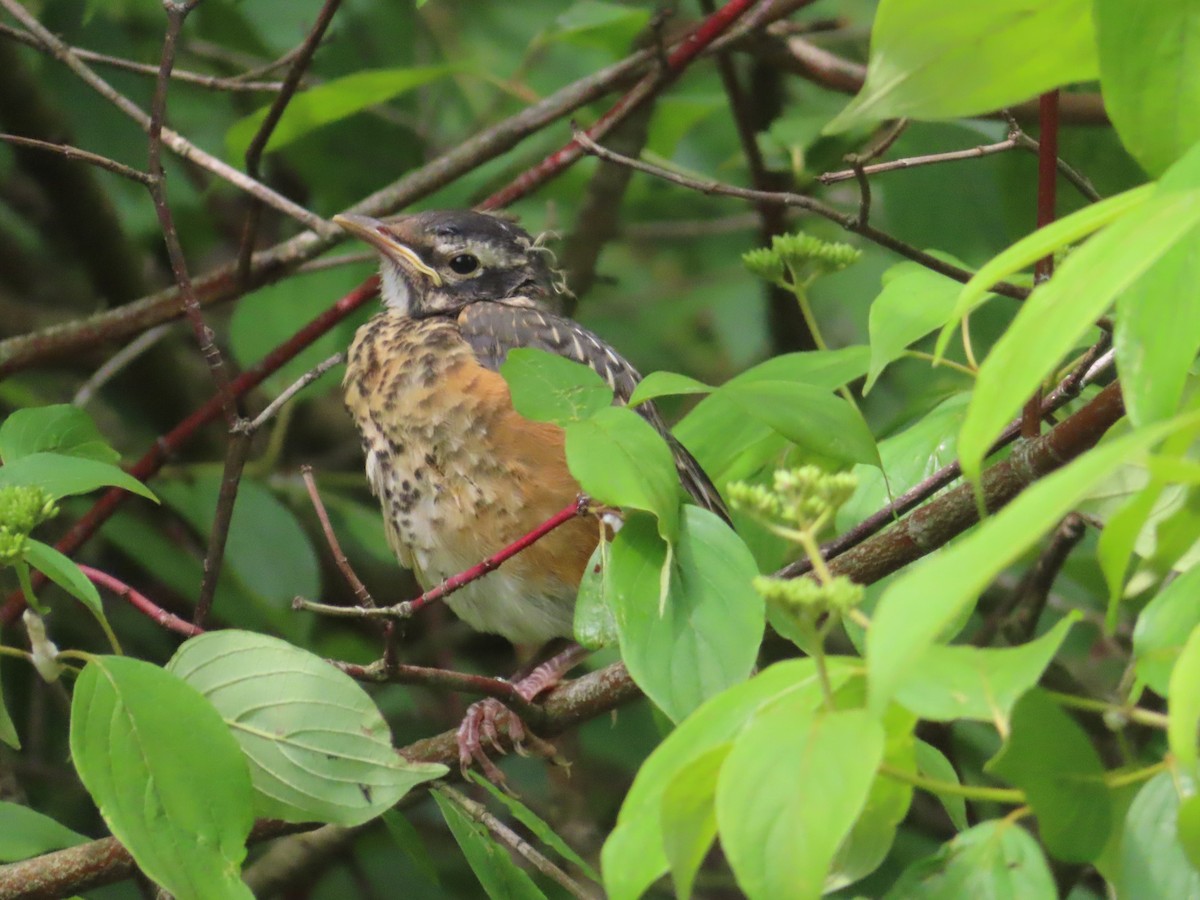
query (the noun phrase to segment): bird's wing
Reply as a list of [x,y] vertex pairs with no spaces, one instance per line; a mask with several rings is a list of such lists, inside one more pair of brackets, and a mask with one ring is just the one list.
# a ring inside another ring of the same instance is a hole
[[[620,403],[626,403],[641,378],[637,370],[600,338],[572,320],[533,308],[513,306],[492,302],[480,302],[466,306],[459,314],[458,321],[462,334],[483,366],[498,371],[510,350],[527,347],[540,349],[585,364],[598,373],[613,390]],[[730,517],[720,494],[698,462],[671,434],[653,403],[647,402],[635,408],[667,441],[672,451],[681,483],[698,504],[716,513],[728,522]]]

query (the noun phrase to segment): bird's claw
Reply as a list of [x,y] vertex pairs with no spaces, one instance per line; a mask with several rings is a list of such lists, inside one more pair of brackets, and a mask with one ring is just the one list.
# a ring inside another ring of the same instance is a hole
[[501,742],[501,729],[507,734],[514,751],[527,758],[531,752],[557,763],[561,761],[554,746],[528,731],[520,718],[496,699],[490,698],[474,703],[469,707],[456,735],[460,767],[464,774],[474,763],[489,780],[501,786],[506,786],[505,776],[490,758],[482,745],[486,741],[496,754],[503,755],[506,751]]

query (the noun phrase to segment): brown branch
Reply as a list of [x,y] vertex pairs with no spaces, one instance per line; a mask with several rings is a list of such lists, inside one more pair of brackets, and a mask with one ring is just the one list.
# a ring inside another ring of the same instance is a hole
[[[171,151],[279,210],[320,234],[334,235],[339,231],[336,227],[215,157],[203,151],[173,130],[162,128],[162,141]],[[152,124],[151,116],[114,88],[72,52],[71,48],[46,29],[18,0],[0,0],[0,5],[38,39],[43,49],[66,66],[80,79],[148,133]],[[168,11],[178,5],[172,0],[165,0]]]
[[169,203],[165,175],[161,161],[162,137],[170,72],[173,66],[178,37],[187,16],[198,0],[185,3],[163,0],[168,22],[163,41],[159,75],[153,95],[149,127],[148,168],[151,178],[150,187],[156,213],[165,243],[184,312],[221,398],[226,423],[232,428],[237,416],[234,400],[229,390],[229,378],[222,354],[216,345],[213,333],[205,321],[196,297]]
[[[342,0],[324,0],[315,22],[308,35],[298,48],[278,94],[274,99],[264,119],[249,145],[244,156],[247,173],[256,180],[260,178],[259,165],[263,151],[294,94]],[[242,241],[237,260],[238,279],[243,282],[248,280],[251,261],[263,204],[251,198],[243,230]]]
[[189,637],[201,633],[203,629],[167,611],[138,591],[110,574],[80,563],[79,567],[86,577],[95,584],[114,593],[164,628]]
[[[276,81],[246,81],[243,76],[231,78],[207,75],[173,68],[170,77],[174,80],[224,92],[274,92],[281,89],[283,83]],[[154,77],[158,76],[160,69],[158,65],[140,63],[70,45],[69,51],[82,60],[108,66],[133,73]],[[0,35],[10,38],[38,50],[44,49],[41,42],[33,35],[25,31],[0,23]]]
[[[961,464],[956,460],[915,485],[899,497],[839,537],[821,546],[822,557],[829,561],[863,542],[925,501],[961,476]],[[1082,388],[1106,372],[1111,364],[1111,358],[1105,363],[1100,360],[1111,341],[1106,335],[1086,353],[1078,365],[1044,401],[1043,415],[1048,416],[1076,397]],[[1020,433],[1020,419],[1016,419],[1007,426],[988,451],[988,456],[1016,440]],[[807,557],[789,565],[786,571],[791,576],[807,573],[813,567]]]
[[354,571],[336,536],[313,476],[312,467],[305,464],[301,469],[302,478],[337,567],[352,590],[359,605],[364,608],[373,608],[377,606],[365,585]]
[[467,816],[487,828],[497,841],[522,857],[535,869],[547,878],[553,881],[578,900],[594,900],[593,895],[587,891],[558,866],[532,846],[493,814],[482,804],[478,803],[459,791],[447,785],[441,785],[433,789],[454,803]]
[[[650,73],[606,111],[587,132],[593,138],[602,137],[634,109],[657,93],[686,68],[699,53],[733,25],[757,0],[731,0],[710,16],[680,42],[667,56],[664,71]],[[583,148],[576,137],[522,174],[506,187],[490,196],[478,206],[483,209],[504,208],[558,175],[583,155]]]
[[238,428],[245,420],[237,419],[230,433],[218,495],[202,570],[202,580],[192,622],[199,626],[204,626],[213,603],[222,567],[230,527],[242,476],[252,443],[252,434]]
[[55,153],[69,160],[83,162],[147,186],[153,184],[153,177],[149,174],[133,168],[106,157],[68,145],[8,134],[0,134],[0,142]]
[[982,145],[967,149],[898,159],[886,162],[861,166],[859,170],[850,169],[820,174],[816,179],[821,183],[827,185],[855,178],[858,171],[867,176],[927,165],[982,157],[1014,149],[1017,145],[1015,138],[1011,137],[997,143]]
[[[834,222],[846,230],[859,235],[943,275],[963,283],[968,282],[974,273],[948,263],[862,221],[857,217],[843,213],[812,197],[796,193],[763,191],[741,188],[716,181],[702,181],[638,160],[622,156],[596,143],[585,133],[576,129],[576,138],[585,150],[603,159],[621,163],[644,173],[705,194],[731,197],[752,202],[767,202],[782,206],[799,208]],[[998,282],[989,288],[992,292],[1017,299],[1028,297],[1029,290],[1006,282]]]
[[[428,195],[468,171],[504,153],[525,138],[600,97],[647,66],[652,52],[645,50],[564,87],[538,103],[482,131],[418,169],[359,202],[345,212],[376,216],[386,215]],[[178,289],[172,288],[104,313],[0,342],[0,379],[41,362],[92,347],[101,342],[121,340],[178,315]],[[195,281],[197,300],[203,307],[239,296],[246,290],[274,282],[344,238],[344,233],[318,235],[309,231],[254,256],[250,284],[237,282],[234,266],[225,266]]]

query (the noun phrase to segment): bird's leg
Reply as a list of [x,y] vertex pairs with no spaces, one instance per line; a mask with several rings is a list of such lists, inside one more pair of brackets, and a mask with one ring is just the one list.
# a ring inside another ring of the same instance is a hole
[[[491,781],[503,785],[505,778],[483,749],[482,740],[486,740],[497,753],[505,753],[500,741],[500,724],[506,729],[514,749],[524,756],[526,745],[540,755],[551,758],[556,752],[552,745],[527,731],[520,718],[495,698],[489,698],[470,705],[457,733],[460,766],[465,773],[473,761]],[[513,684],[518,695],[529,702],[558,683],[566,673],[588,655],[589,651],[577,644],[572,643],[567,648],[536,667]]]

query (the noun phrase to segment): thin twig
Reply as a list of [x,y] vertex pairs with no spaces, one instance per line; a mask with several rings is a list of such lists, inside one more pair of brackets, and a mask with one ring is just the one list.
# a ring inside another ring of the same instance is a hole
[[106,157],[68,145],[60,144],[9,134],[0,134],[0,141],[14,145],[56,153],[68,159],[83,162],[97,167],[147,186],[153,184],[153,177],[149,174],[133,168]]
[[239,430],[252,434],[257,432],[267,422],[277,414],[281,408],[306,387],[319,379],[331,369],[344,362],[347,354],[343,351],[336,354],[319,363],[286,388],[254,419],[249,421],[244,420],[236,426]]
[[502,564],[571,520],[590,513],[590,500],[581,494],[575,501],[515,541],[466,570],[450,577],[412,600],[399,603],[389,607],[368,608],[339,606],[314,602],[298,596],[293,601],[293,608],[341,618],[382,618],[407,619],[428,604],[442,599],[496,569]]
[[[903,158],[881,163],[861,166],[861,173],[868,176],[922,166],[982,157],[1014,149],[1017,145],[1016,139],[1012,137],[995,143],[962,150]],[[856,178],[856,170],[852,168],[818,175],[816,180],[827,185]]]
[[[1057,171],[1087,199],[1092,202],[1098,202],[1103,198],[1088,178],[1059,156],[1056,160]],[[1036,155],[1040,155],[1040,143],[1023,130],[1015,117],[1009,116],[1010,130],[1010,135],[1019,147],[1029,150]]]
[[93,373],[91,377],[80,387],[72,399],[71,404],[81,407],[87,405],[102,387],[135,359],[148,350],[166,335],[172,329],[172,323],[164,323],[144,332],[111,357]]
[[301,475],[336,565],[351,588],[360,607],[374,609],[377,605],[364,584],[354,571],[336,536],[313,476],[312,466],[304,465],[301,469]]
[[587,891],[551,860],[537,850],[491,813],[486,807],[446,784],[440,784],[433,789],[449,800],[470,818],[486,827],[499,842],[521,856],[540,873],[556,883],[577,900],[595,900],[594,895]]
[[236,427],[242,420],[236,420],[230,433],[218,495],[202,570],[202,580],[193,620],[197,626],[203,626],[211,609],[220,575],[230,528],[242,476],[252,443],[252,435]]
[[160,71],[153,98],[149,130],[148,168],[152,179],[150,185],[154,206],[168,253],[183,309],[220,396],[227,425],[231,428],[237,418],[236,403],[229,389],[229,376],[221,353],[215,342],[214,334],[205,321],[193,288],[185,257],[179,240],[169,202],[166,181],[161,159],[162,137],[170,72],[173,66],[178,37],[187,16],[196,3],[179,3],[165,0],[164,5],[167,15],[167,27],[164,35]]
[[[766,202],[803,209],[834,222],[846,230],[855,233],[943,275],[963,283],[968,282],[974,273],[944,261],[868,224],[859,222],[856,217],[841,212],[809,196],[787,192],[775,192],[746,189],[716,181],[701,181],[643,161],[622,156],[596,143],[585,132],[575,129],[576,139],[586,151],[601,158],[624,164],[644,173],[705,194],[726,196],[753,202]],[[1029,289],[1001,281],[991,286],[990,291],[1017,299],[1026,299]]]
[[[653,71],[608,109],[587,132],[593,139],[603,137],[632,110],[656,93],[683,71],[698,54],[729,28],[744,13],[755,4],[756,0],[731,0],[707,18],[677,45],[667,57],[665,72]],[[578,140],[574,138],[558,150],[548,156],[540,163],[523,173],[505,188],[491,195],[478,206],[483,209],[502,208],[525,196],[562,172],[584,154],[583,148]]]
[[170,630],[190,637],[202,633],[203,629],[163,609],[144,595],[119,579],[105,572],[80,563],[79,568],[87,578],[95,584],[112,592],[127,602],[161,626]]
[[[244,156],[247,173],[256,180],[260,178],[259,166],[262,154],[268,142],[293,96],[342,0],[324,0],[313,27],[300,46],[286,75],[281,89],[272,102],[263,121],[251,141]],[[250,263],[256,241],[258,226],[263,206],[257,199],[251,199],[247,212],[237,264],[238,280],[244,282],[249,280]]]
[[[274,92],[281,89],[283,83],[276,81],[248,81],[242,76],[231,78],[208,75],[173,68],[170,77],[174,80],[224,92]],[[147,76],[158,77],[159,65],[140,63],[70,45],[69,50],[80,59]],[[44,49],[36,37],[28,32],[0,23],[0,34],[36,49]]]
[[[243,191],[265,202],[319,234],[336,237],[340,229],[197,147],[178,133],[164,127],[161,133],[162,143],[179,156],[192,162],[223,179]],[[114,88],[72,52],[71,48],[49,31],[17,0],[0,0],[0,5],[40,41],[41,47],[66,66],[87,85],[111,103],[148,133],[152,123],[151,116]],[[168,0],[168,9],[177,5]]]

